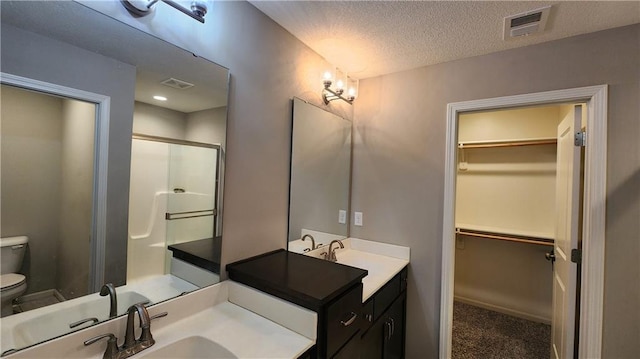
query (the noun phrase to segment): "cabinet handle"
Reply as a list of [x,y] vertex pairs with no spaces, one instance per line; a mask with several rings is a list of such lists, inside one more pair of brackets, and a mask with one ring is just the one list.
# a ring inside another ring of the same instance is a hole
[[392,335],[392,330],[391,323],[388,321],[386,321],[385,324],[387,328],[387,332],[386,339],[389,340],[391,339]]
[[346,321],[342,320],[340,323],[344,326],[346,327],[350,325],[356,320],[357,316],[357,314],[353,312],[351,312],[351,317]]
[[390,322],[391,326],[391,333],[390,338],[394,335],[395,331],[395,322],[393,318],[389,317]]

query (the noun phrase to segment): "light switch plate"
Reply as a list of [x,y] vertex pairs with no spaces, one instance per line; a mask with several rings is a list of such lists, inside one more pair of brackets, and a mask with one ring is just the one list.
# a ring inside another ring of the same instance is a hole
[[346,210],[339,210],[339,216],[338,220],[340,224],[346,224],[346,220],[347,214]]
[[354,225],[357,226],[363,226],[363,213],[361,212],[354,212]]

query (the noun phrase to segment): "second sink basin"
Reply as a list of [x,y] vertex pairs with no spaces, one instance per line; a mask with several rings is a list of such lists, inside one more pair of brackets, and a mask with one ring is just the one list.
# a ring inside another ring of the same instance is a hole
[[141,356],[140,358],[183,358],[187,359],[198,358],[206,358],[227,359],[238,358],[234,354],[219,344],[206,338],[198,336],[193,336],[182,339]]

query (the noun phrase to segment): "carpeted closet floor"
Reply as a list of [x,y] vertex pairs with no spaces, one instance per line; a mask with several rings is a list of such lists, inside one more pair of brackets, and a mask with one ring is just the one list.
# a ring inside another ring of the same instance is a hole
[[522,359],[535,358],[546,359],[550,358],[551,326],[510,316],[459,302],[454,302],[453,335],[452,359],[461,359],[515,358]]

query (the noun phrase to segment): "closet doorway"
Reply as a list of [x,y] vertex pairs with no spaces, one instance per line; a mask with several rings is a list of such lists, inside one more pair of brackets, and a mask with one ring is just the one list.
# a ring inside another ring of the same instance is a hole
[[[558,358],[585,357],[600,352],[604,223],[604,184],[606,144],[606,86],[594,87],[451,104],[448,108],[447,162],[445,180],[440,357],[444,358],[489,356]],[[575,145],[582,128],[587,128],[591,139],[585,147]],[[461,345],[452,350],[453,327]],[[500,327],[495,338],[489,332]],[[580,249],[585,259],[580,263]],[[587,168],[583,176],[580,168]],[[579,278],[585,283],[581,288]]]

